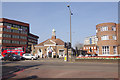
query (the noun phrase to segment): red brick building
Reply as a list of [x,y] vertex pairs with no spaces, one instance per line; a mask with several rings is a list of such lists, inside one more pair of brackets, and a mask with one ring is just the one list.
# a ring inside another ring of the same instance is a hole
[[33,46],[38,44],[38,39],[39,37],[31,33],[29,33],[28,36],[28,52],[31,52],[32,50],[32,44]]
[[4,18],[0,18],[0,48],[3,47],[23,47],[27,48],[28,46],[28,35],[30,34],[29,29],[29,25],[30,24],[26,23],[20,21],[12,20]]
[[95,36],[89,36],[91,37],[86,37],[84,41],[84,45],[83,50],[87,51],[88,54],[96,54],[97,48],[97,37]]
[[120,26],[117,25],[119,24],[113,23],[102,23],[97,25],[96,26],[96,35],[98,38],[97,46],[97,50],[98,56],[118,56],[120,53]]

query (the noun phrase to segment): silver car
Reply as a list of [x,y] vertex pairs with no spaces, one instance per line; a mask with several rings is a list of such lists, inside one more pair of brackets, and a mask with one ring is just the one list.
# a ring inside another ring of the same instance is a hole
[[35,56],[34,55],[29,53],[25,53],[24,55],[23,53],[23,58],[32,60],[37,59],[39,58]]

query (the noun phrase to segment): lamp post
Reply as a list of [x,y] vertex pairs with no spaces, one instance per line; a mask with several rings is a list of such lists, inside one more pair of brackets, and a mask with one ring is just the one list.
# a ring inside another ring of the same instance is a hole
[[[70,20],[70,37],[71,49],[72,47],[72,39],[71,26],[71,15],[73,15],[72,11],[71,13],[70,5],[67,5],[68,9],[69,8]],[[72,53],[71,54],[71,61],[72,59]],[[72,52],[72,48],[71,51]]]

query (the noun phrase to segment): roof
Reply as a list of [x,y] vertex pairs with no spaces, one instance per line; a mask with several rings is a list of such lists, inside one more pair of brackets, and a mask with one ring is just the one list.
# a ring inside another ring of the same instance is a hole
[[15,20],[4,18],[0,18],[0,22],[6,22],[10,23],[17,24],[29,27],[29,24],[27,23]]
[[29,32],[29,36],[35,37],[38,38],[40,37],[34,34],[30,33]]
[[[44,46],[44,42],[46,44],[54,43],[55,41],[56,45],[64,45],[64,41],[60,40],[62,39],[56,38],[58,39],[48,39],[42,42],[35,46]],[[51,41],[51,42],[50,43],[50,41]],[[53,41],[53,42],[52,43],[52,41]]]

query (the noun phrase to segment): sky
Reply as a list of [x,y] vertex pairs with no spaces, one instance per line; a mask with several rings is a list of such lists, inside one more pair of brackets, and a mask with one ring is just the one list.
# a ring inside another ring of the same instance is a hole
[[52,34],[52,29],[55,29],[56,31],[56,37],[61,39],[66,42],[69,42],[70,40],[70,21],[69,10],[67,6],[69,4],[71,8],[72,14],[73,12],[72,19],[72,41],[72,45],[75,46],[75,44],[80,43],[84,43],[85,36],[86,37],[96,35],[96,25],[102,23],[113,22],[117,23],[118,21],[118,3],[116,2],[68,2],[70,3],[66,2],[3,2],[2,5],[2,17],[19,21],[29,23],[30,25],[30,32],[39,36],[39,43],[49,38],[51,38]]

